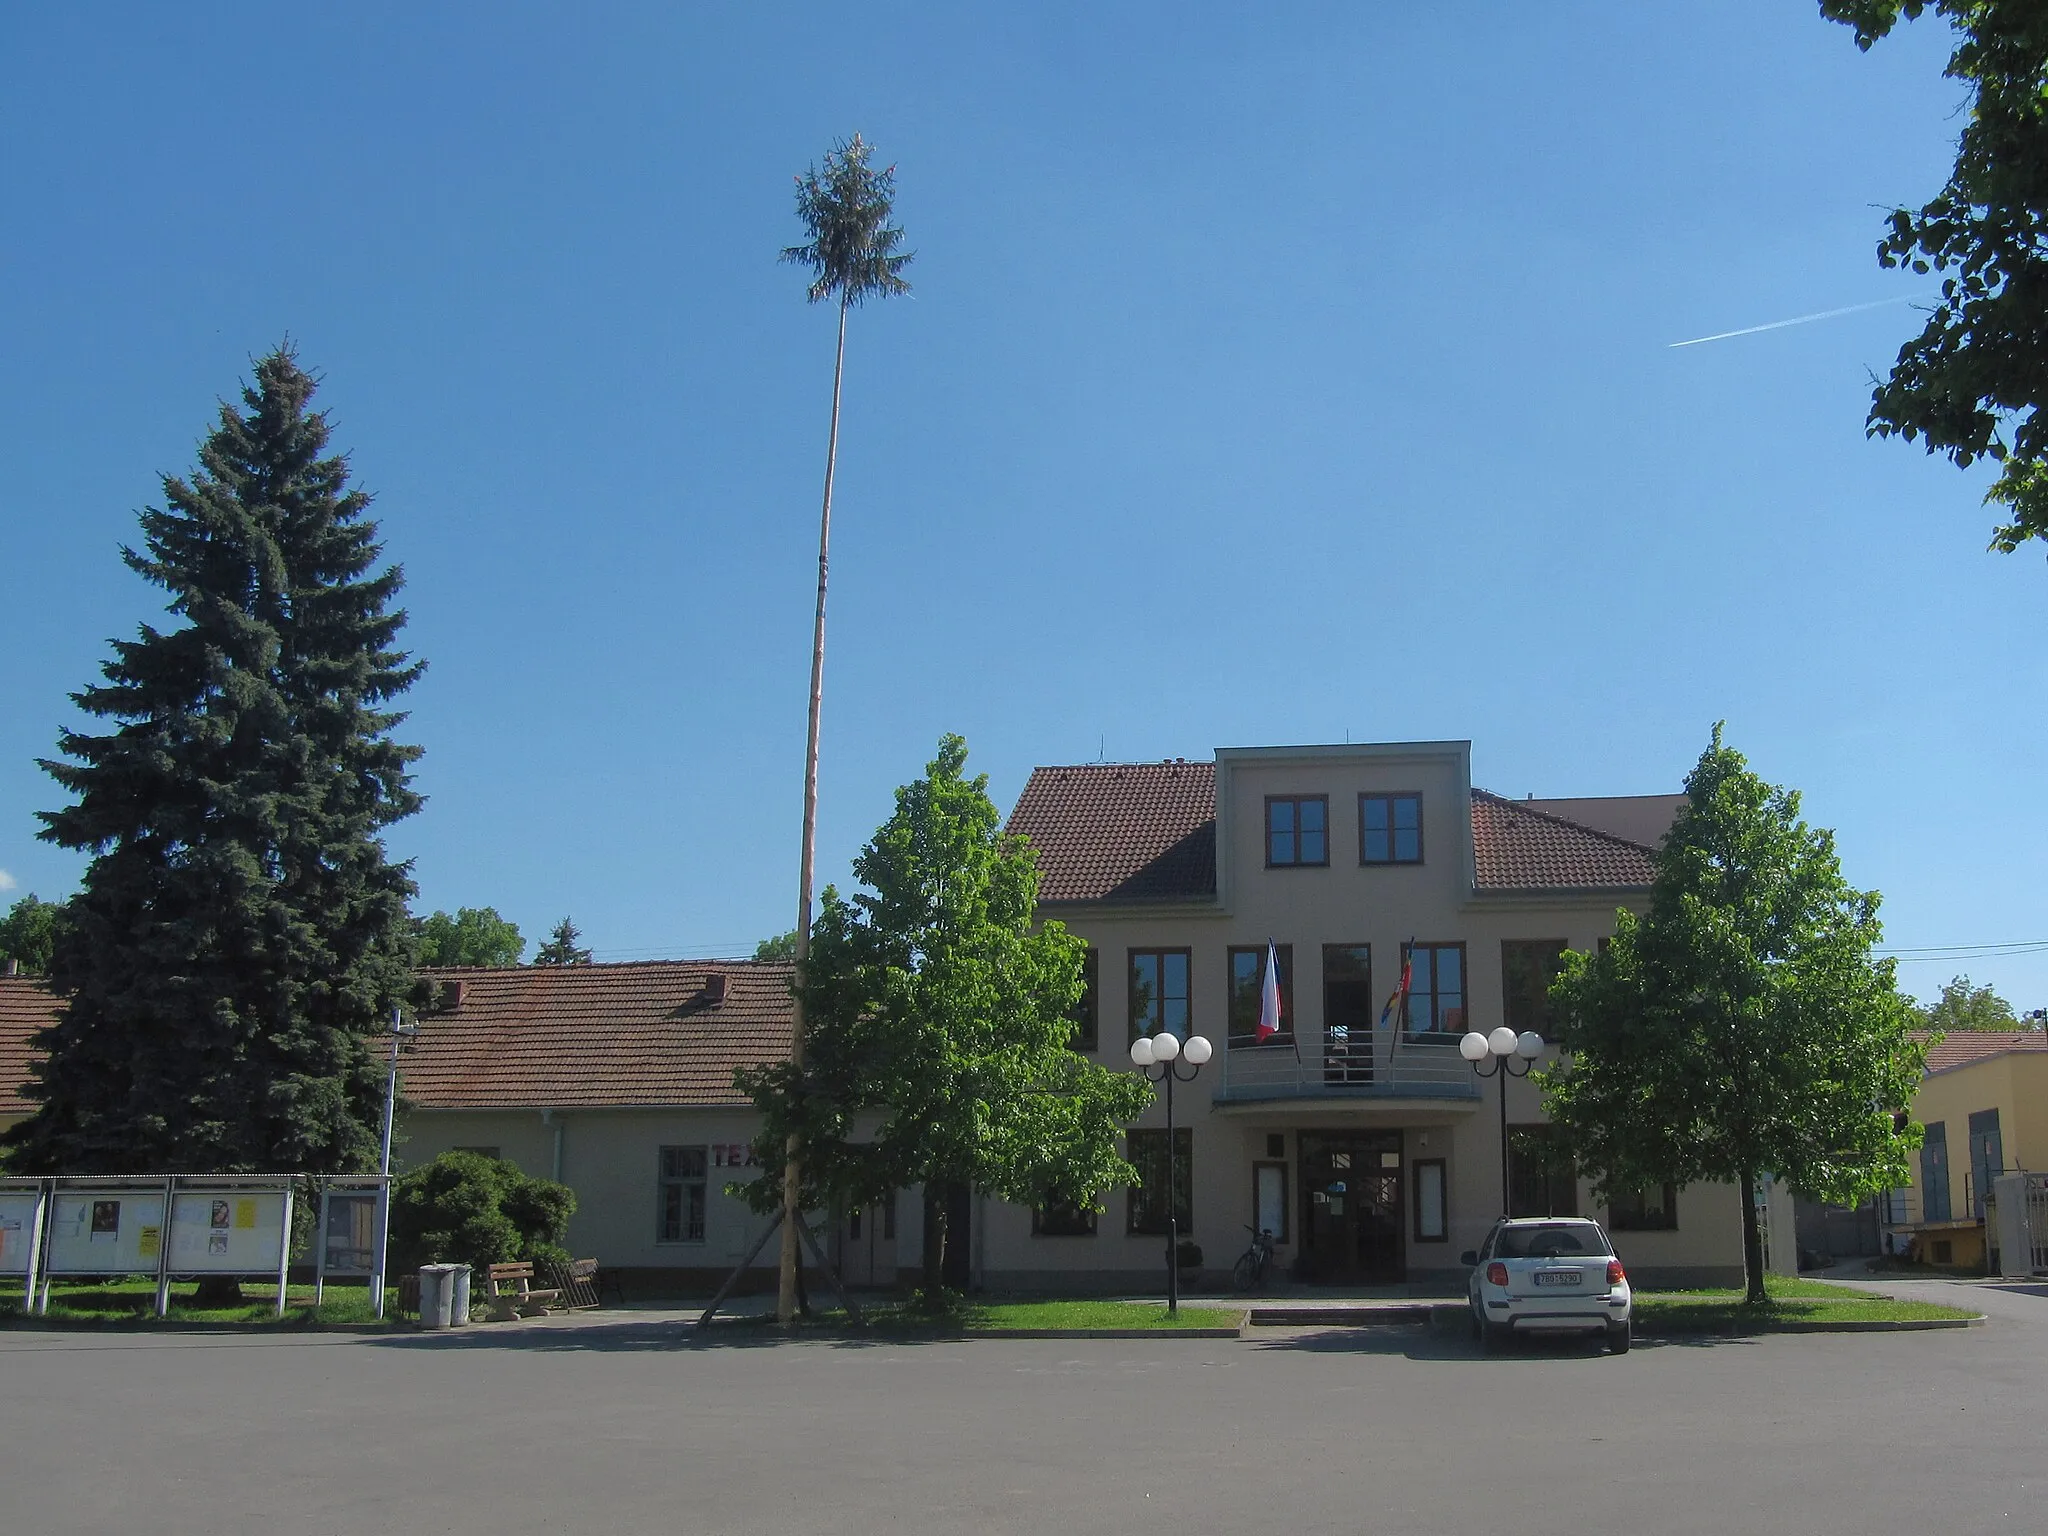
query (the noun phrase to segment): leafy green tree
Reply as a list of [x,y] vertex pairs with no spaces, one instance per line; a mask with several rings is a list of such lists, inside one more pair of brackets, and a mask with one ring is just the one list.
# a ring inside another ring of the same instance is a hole
[[[901,250],[902,230],[891,224],[894,194],[894,166],[878,170],[871,164],[872,148],[857,134],[827,153],[822,170],[814,165],[797,178],[797,212],[810,240],[784,249],[780,259],[812,270],[807,296],[812,304],[837,298],[838,328],[830,429],[822,502],[800,849],[799,903],[793,958],[801,967],[810,942],[815,853],[818,761],[830,530],[848,311],[870,299],[908,293],[910,285],[901,275],[914,253]],[[788,1323],[796,1314],[799,1265],[796,1224],[801,1178],[794,1145],[787,1150],[778,1303],[779,1319]],[[792,1017],[791,1064],[801,1069],[807,1026],[800,996]]]
[[505,919],[492,907],[479,908],[460,908],[454,915],[438,910],[415,923],[418,959],[422,966],[473,966],[501,967],[518,965],[526,943],[516,925]]
[[1740,1184],[1748,1300],[1766,1301],[1755,1190],[1767,1171],[1824,1200],[1847,1202],[1904,1183],[1919,1130],[1894,1121],[1911,1103],[1926,1051],[1909,1037],[1919,1020],[1894,985],[1894,961],[1872,958],[1881,934],[1878,893],[1853,890],[1841,875],[1832,835],[1799,820],[1799,796],[1766,784],[1723,739],[1719,725],[1685,784],[1687,802],[1658,853],[1648,915],[1619,911],[1613,942],[1603,951],[1569,952],[1550,992],[1566,1056],[1543,1076],[1546,1108],[1604,1195],[1666,1182],[1733,1181]]
[[[793,1138],[805,1172],[805,1203],[867,1203],[920,1181],[925,1190],[924,1286],[937,1294],[946,1239],[944,1187],[962,1182],[1013,1202],[1060,1200],[1095,1207],[1104,1192],[1137,1177],[1118,1151],[1123,1131],[1151,1102],[1152,1086],[1134,1074],[1109,1071],[1072,1050],[1072,1011],[1082,991],[1083,944],[1055,921],[1033,927],[1038,874],[1029,844],[1004,837],[984,776],[965,779],[966,744],[947,735],[925,777],[897,791],[895,811],[854,863],[864,889],[847,899],[828,886],[800,986],[811,1034],[801,1073],[785,1063],[739,1076],[765,1117],[758,1148],[767,1162]],[[779,1181],[770,1176],[742,1189],[758,1208],[774,1209]]]
[[1921,1028],[1939,1032],[1962,1031],[2009,1031],[2024,1028],[2011,1005],[1990,986],[1974,987],[1967,976],[1957,976],[1944,986],[1937,1002],[1919,1010]]
[[13,904],[4,918],[0,918],[0,972],[4,972],[7,961],[13,961],[22,973],[38,976],[47,974],[57,937],[67,920],[66,904],[41,901],[33,892]]
[[1822,14],[1853,27],[1858,46],[1866,50],[1900,23],[1931,9],[1953,28],[1954,47],[1945,74],[1964,84],[1968,100],[1951,175],[1942,190],[1919,210],[1894,209],[1877,253],[1882,267],[1944,273],[1939,299],[1920,334],[1901,349],[1890,375],[1876,386],[1867,425],[1872,435],[1918,439],[1962,468],[1988,456],[2001,470],[1985,499],[2006,509],[2007,520],[1993,530],[1992,547],[2010,553],[2026,540],[2048,536],[2048,420],[2039,409],[2048,397],[2048,345],[2039,319],[2048,287],[2048,112],[2043,112],[2042,83],[2048,76],[2048,27],[2036,0],[1824,0]]
[[592,950],[580,946],[581,936],[570,917],[565,916],[551,932],[547,941],[536,953],[532,964],[538,966],[588,965],[592,960]]
[[458,1262],[482,1271],[491,1264],[527,1260],[567,1260],[563,1242],[577,1199],[565,1185],[527,1176],[513,1163],[471,1152],[451,1151],[393,1180],[390,1211],[391,1266],[395,1271],[416,1270],[423,1263]]
[[52,954],[50,980],[65,1009],[34,1041],[42,1055],[27,1091],[40,1107],[5,1134],[21,1172],[346,1171],[375,1167],[384,1076],[366,1041],[410,987],[409,870],[387,859],[379,834],[419,806],[407,772],[419,753],[390,735],[405,716],[386,708],[422,670],[395,646],[405,615],[390,607],[403,576],[381,560],[377,531],[320,414],[308,409],[316,385],[287,347],[260,359],[239,407],[224,403],[191,477],[163,479],[164,506],[142,513],[143,550],[123,550],[130,568],[166,593],[177,624],[114,643],[101,682],[72,696],[86,716],[113,724],[105,734],[64,731],[61,760],[42,764],[75,801],[43,816],[43,838],[92,857]]
[[752,958],[757,962],[790,962],[796,958],[797,937],[793,929],[758,941]]

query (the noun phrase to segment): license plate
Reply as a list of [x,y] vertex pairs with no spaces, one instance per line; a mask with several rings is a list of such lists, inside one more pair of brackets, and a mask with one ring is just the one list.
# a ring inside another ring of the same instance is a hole
[[1582,1282],[1582,1275],[1577,1271],[1537,1271],[1534,1276],[1536,1284],[1540,1286],[1579,1286]]

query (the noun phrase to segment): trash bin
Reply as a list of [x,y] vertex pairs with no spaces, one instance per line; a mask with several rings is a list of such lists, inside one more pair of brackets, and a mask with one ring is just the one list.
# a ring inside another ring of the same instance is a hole
[[450,1292],[451,1297],[449,1323],[451,1327],[466,1327],[470,1321],[470,1291],[472,1276],[471,1269],[465,1265],[452,1265],[454,1271]]
[[451,1326],[456,1273],[468,1274],[466,1266],[450,1264],[426,1264],[420,1268],[420,1323],[422,1328],[430,1330],[445,1330]]

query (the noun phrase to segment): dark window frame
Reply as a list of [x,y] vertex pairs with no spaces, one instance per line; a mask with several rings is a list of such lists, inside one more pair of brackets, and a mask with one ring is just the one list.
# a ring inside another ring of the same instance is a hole
[[[1430,952],[1430,1020],[1418,1025],[1415,1013],[1416,992],[1411,971],[1411,988],[1402,1008],[1404,1016],[1399,1022],[1405,1040],[1411,1043],[1457,1039],[1470,1030],[1470,973],[1468,947],[1465,941],[1410,941],[1402,944],[1403,967],[1411,965],[1415,953],[1422,951]],[[1437,983],[1438,969],[1437,954],[1456,950],[1460,977],[1459,1002],[1455,1010],[1443,1010],[1437,1005],[1442,992]],[[1461,1016],[1455,1028],[1446,1028],[1443,1022],[1445,1014],[1453,1011]]]
[[[1326,943],[1321,946],[1323,1011],[1322,1026],[1325,1081],[1369,1083],[1373,1080],[1379,1010],[1373,992],[1372,947],[1370,943]],[[1341,1017],[1334,990],[1339,987],[1352,988],[1363,1003],[1363,1014]],[[1349,956],[1359,974],[1333,977],[1332,956]],[[1340,1028],[1346,1031],[1341,1038],[1334,1032]]]
[[[1440,1157],[1413,1159],[1410,1163],[1411,1173],[1412,1241],[1416,1243],[1448,1243],[1450,1238],[1448,1160]],[[1437,1212],[1441,1229],[1434,1237],[1426,1235],[1423,1230],[1424,1205],[1422,1187],[1422,1169],[1432,1167],[1438,1170],[1439,1205]]]
[[[1126,1236],[1166,1236],[1168,1228],[1163,1187],[1154,1192],[1151,1179],[1156,1172],[1162,1186],[1164,1169],[1157,1148],[1164,1144],[1165,1128],[1135,1128],[1126,1132],[1126,1156],[1139,1170],[1140,1182],[1128,1188],[1126,1202]],[[1190,1236],[1193,1213],[1193,1133],[1190,1127],[1175,1127],[1173,1145],[1176,1162],[1181,1165],[1176,1193],[1180,1236]],[[1156,1213],[1150,1207],[1161,1207]]]
[[[1359,841],[1359,862],[1361,867],[1416,866],[1425,863],[1426,851],[1422,805],[1423,797],[1421,791],[1395,791],[1391,792],[1363,792],[1358,795]],[[1368,823],[1367,804],[1376,802],[1386,804],[1387,857],[1371,858],[1368,846]],[[1412,857],[1401,857],[1399,851],[1400,828],[1394,807],[1397,802],[1412,802],[1415,807],[1415,849]]]
[[1553,982],[1561,967],[1562,954],[1570,947],[1566,939],[1505,939],[1501,941],[1503,1021],[1519,1034],[1533,1030],[1548,1040],[1553,1039],[1553,1020],[1548,997],[1549,980],[1545,982],[1539,995],[1531,986],[1529,977],[1516,977],[1513,973],[1516,964],[1511,955],[1531,960],[1544,951],[1555,950],[1550,960],[1549,977]]
[[[704,1144],[661,1145],[657,1150],[657,1245],[702,1244],[708,1239],[709,1146]],[[684,1171],[684,1161],[680,1156],[674,1159],[675,1171],[671,1171],[671,1154],[696,1154],[697,1170],[694,1174]],[[671,1213],[671,1190],[679,1195],[677,1209]],[[675,1235],[671,1235],[671,1214],[675,1216]]]
[[[1257,1048],[1256,1030],[1262,997],[1267,945],[1235,945],[1226,948],[1226,1038],[1230,1049]],[[1293,1046],[1297,1037],[1295,980],[1291,944],[1274,944],[1278,959],[1281,997],[1281,1028],[1263,1044],[1267,1046]],[[1256,956],[1257,972],[1250,1015],[1241,1028],[1237,966],[1238,956]]]
[[[1647,1207],[1645,1190],[1617,1191],[1610,1195],[1607,1205],[1608,1219],[1606,1226],[1610,1232],[1662,1232],[1679,1230],[1676,1183],[1664,1182],[1659,1191],[1662,1197],[1661,1209],[1654,1213]],[[1630,1199],[1636,1203],[1636,1210],[1617,1202]]]
[[1032,1208],[1031,1233],[1033,1237],[1066,1238],[1095,1236],[1098,1230],[1098,1212],[1091,1206],[1075,1202],[1067,1202],[1047,1199],[1034,1204]]
[[1084,951],[1082,966],[1083,988],[1080,996],[1068,1015],[1075,1027],[1069,1048],[1087,1055],[1100,1049],[1100,951],[1091,946]]
[[[1188,993],[1184,1000],[1186,1021],[1183,1035],[1191,1035],[1195,1029],[1192,1003],[1193,983],[1192,949],[1187,947],[1133,947],[1126,950],[1127,1011],[1130,1042],[1164,1028],[1167,996],[1163,990],[1167,957],[1178,956],[1182,960]],[[1140,956],[1158,959],[1163,992],[1159,1001],[1159,1023],[1152,1028],[1141,1031],[1139,1027],[1136,969]]]
[[[1264,837],[1265,865],[1268,869],[1283,868],[1327,868],[1330,864],[1330,820],[1327,794],[1269,795],[1264,798]],[[1321,824],[1322,858],[1310,859],[1301,857],[1302,832],[1300,809],[1304,804],[1314,804],[1320,807]],[[1293,808],[1292,827],[1285,835],[1290,838],[1293,857],[1275,860],[1274,855],[1274,806],[1284,804]]]

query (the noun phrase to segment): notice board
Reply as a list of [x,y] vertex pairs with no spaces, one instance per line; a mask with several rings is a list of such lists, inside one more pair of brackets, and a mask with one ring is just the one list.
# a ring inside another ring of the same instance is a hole
[[32,1246],[39,1196],[34,1190],[0,1193],[0,1275],[26,1275]]
[[283,1188],[213,1192],[180,1190],[174,1197],[169,1270],[174,1274],[273,1274],[280,1267],[285,1239],[285,1193]]
[[106,1187],[75,1191],[60,1190],[54,1197],[46,1273],[58,1275],[118,1275],[157,1272],[160,1262],[163,1238],[164,1190],[161,1182],[153,1187]]

